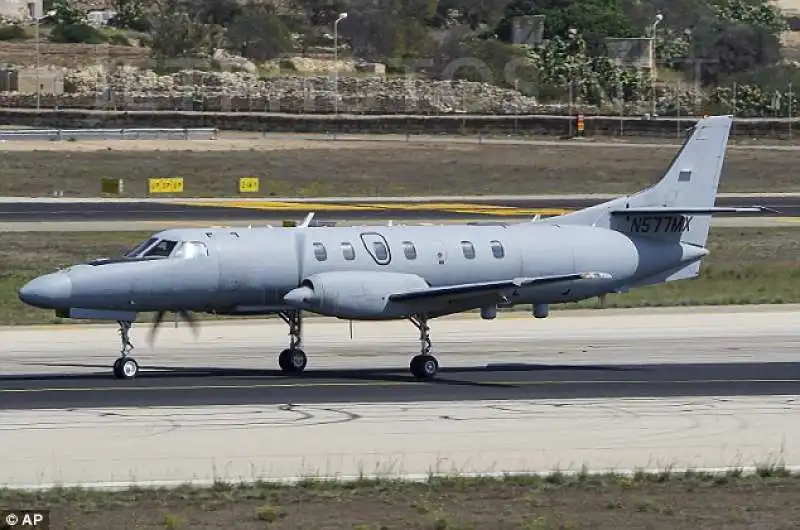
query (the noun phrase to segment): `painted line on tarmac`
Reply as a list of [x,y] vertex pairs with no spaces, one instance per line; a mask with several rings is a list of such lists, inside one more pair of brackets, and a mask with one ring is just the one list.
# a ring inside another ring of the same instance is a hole
[[430,211],[515,216],[556,215],[568,213],[575,210],[560,208],[522,208],[509,206],[451,202],[410,203],[344,203],[271,201],[220,201],[211,200],[199,202],[179,202],[174,204],[190,207],[215,208],[236,208],[256,210],[291,211],[300,211],[305,212],[313,210],[323,212],[384,211]]
[[[0,394],[44,393],[90,392],[138,391],[181,391],[204,390],[248,390],[278,388],[332,388],[365,387],[375,388],[414,385],[418,386],[430,383],[423,381],[408,380],[391,382],[387,381],[359,382],[272,383],[238,385],[234,384],[226,385],[159,386],[119,387],[64,387],[9,389],[0,389]],[[800,383],[800,379],[701,379],[697,380],[557,380],[535,381],[481,381],[479,383],[496,386],[524,386],[528,387],[554,385],[653,385],[710,384],[751,383],[755,384],[778,383]],[[141,374],[152,373],[165,373],[159,370],[147,371],[141,370]],[[248,379],[254,376],[240,376]],[[181,374],[175,374],[176,379]],[[237,376],[227,376],[233,379]]]

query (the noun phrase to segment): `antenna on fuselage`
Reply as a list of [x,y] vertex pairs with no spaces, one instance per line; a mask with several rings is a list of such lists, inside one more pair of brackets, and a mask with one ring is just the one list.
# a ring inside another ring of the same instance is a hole
[[315,214],[315,212],[309,212],[303,221],[298,227],[306,227],[310,226],[310,224]]

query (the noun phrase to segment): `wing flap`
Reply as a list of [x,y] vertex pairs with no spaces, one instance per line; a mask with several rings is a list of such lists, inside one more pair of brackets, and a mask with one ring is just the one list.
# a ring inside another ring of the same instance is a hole
[[612,279],[610,274],[599,272],[584,272],[571,274],[536,277],[522,277],[499,281],[475,283],[417,289],[391,294],[388,299],[395,302],[406,301],[413,301],[436,298],[447,298],[452,299],[502,293],[502,291],[524,287],[579,280],[604,279]]
[[726,213],[763,213],[780,214],[777,210],[762,206],[751,206],[749,207],[638,207],[615,210],[609,212],[613,215],[706,215]]

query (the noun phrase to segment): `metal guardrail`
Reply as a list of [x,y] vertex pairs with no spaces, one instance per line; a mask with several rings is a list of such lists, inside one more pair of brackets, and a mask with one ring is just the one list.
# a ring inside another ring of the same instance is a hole
[[120,129],[0,129],[0,141],[29,140],[50,140],[54,141],[73,140],[120,140],[153,139],[211,140],[218,138],[219,130],[215,128],[122,128]]

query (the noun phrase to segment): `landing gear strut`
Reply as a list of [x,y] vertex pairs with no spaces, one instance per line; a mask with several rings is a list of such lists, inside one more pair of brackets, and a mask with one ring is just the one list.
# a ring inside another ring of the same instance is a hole
[[408,320],[417,327],[420,332],[421,353],[413,357],[410,363],[410,370],[413,376],[418,379],[432,379],[437,374],[439,367],[437,359],[429,353],[433,347],[430,338],[430,329],[427,324],[427,317],[423,316],[411,316]]
[[129,332],[132,325],[131,321],[118,321],[120,328],[120,333],[122,345],[121,352],[121,357],[116,360],[113,365],[113,373],[116,378],[121,379],[131,379],[135,377],[139,370],[138,364],[134,358],[127,356],[134,348],[129,337]]
[[307,358],[305,352],[300,348],[302,341],[302,315],[300,310],[277,313],[289,325],[290,345],[280,353],[278,360],[279,365],[282,370],[287,373],[296,374],[302,373],[307,364]]

